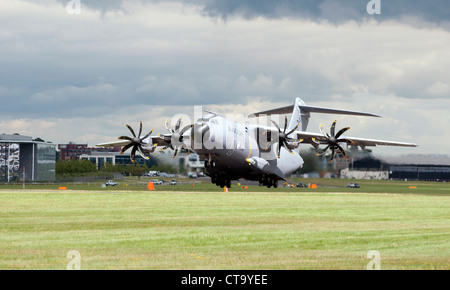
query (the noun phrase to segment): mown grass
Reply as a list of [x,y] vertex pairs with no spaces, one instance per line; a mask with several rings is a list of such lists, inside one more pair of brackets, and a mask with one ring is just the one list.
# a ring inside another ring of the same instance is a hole
[[[162,191],[162,186],[154,192],[139,190],[53,190],[0,190],[0,269],[65,269],[70,259],[65,257],[69,250],[76,250],[81,253],[81,269],[364,269],[370,260],[366,256],[368,251],[376,250],[381,253],[381,269],[450,269],[450,230],[449,191],[443,190],[442,184],[430,184],[435,190],[426,189],[426,194],[392,194],[392,184],[381,184],[379,193],[352,192],[349,188],[342,192],[326,192],[308,189],[281,189],[256,192],[257,186],[244,190],[236,186],[228,194],[215,187],[215,192],[207,184],[188,187],[189,191]],[[198,189],[205,185],[204,192]],[[400,189],[408,184],[400,184]]]

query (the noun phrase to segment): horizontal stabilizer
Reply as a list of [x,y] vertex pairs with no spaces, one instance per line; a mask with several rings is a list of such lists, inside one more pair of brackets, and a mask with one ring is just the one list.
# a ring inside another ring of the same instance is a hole
[[248,115],[248,117],[257,117],[261,115],[265,115],[280,114],[288,114],[292,113],[294,107],[293,105],[289,105],[289,106],[277,108],[269,110],[258,112]]
[[381,116],[375,114],[357,111],[342,110],[338,109],[320,107],[304,105],[300,105],[299,107],[302,111],[306,112],[315,113],[336,114],[346,115],[365,116],[375,117],[379,117]]
[[[303,113],[319,113],[332,114],[351,115],[360,116],[381,117],[375,114],[357,111],[353,111],[322,107],[312,106],[305,105],[304,103],[299,103],[298,106]],[[288,114],[293,112],[294,105],[288,105],[290,106],[281,107],[269,110],[254,113],[248,116],[251,117],[257,117],[261,115],[284,114]]]

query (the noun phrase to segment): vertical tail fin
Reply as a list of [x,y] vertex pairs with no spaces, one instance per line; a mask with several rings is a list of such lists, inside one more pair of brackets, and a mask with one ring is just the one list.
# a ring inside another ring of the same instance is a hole
[[344,115],[366,116],[375,117],[381,117],[375,114],[357,111],[352,111],[321,107],[313,106],[309,106],[305,104],[303,100],[297,97],[295,100],[293,105],[273,109],[259,112],[249,115],[253,117],[257,117],[260,115],[285,114],[292,114],[291,120],[288,128],[292,129],[300,123],[299,130],[306,131],[311,113],[339,114]]
[[310,115],[309,112],[306,112],[301,109],[302,106],[305,106],[305,103],[301,99],[297,97],[294,102],[293,106],[292,107],[292,114],[291,119],[289,125],[287,129],[290,130],[294,128],[298,125],[298,130],[300,130],[305,131],[308,125]]

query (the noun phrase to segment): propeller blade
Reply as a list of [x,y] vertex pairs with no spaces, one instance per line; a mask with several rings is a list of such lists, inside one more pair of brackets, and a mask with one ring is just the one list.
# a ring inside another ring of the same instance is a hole
[[336,136],[335,135],[335,128],[337,120],[335,120],[332,124],[330,131],[332,137]]
[[335,150],[333,146],[331,149],[332,151],[330,160],[330,164],[332,162],[335,154]]
[[126,125],[126,127],[130,130],[134,137],[136,137],[136,135],[134,131],[131,127],[132,126]]
[[127,136],[121,136],[117,139],[122,140],[134,141],[133,140],[133,139]]
[[335,139],[336,137],[336,139],[340,137],[343,133],[350,129],[350,127],[347,127],[342,129],[336,134]]
[[265,147],[266,152],[275,142],[276,144],[276,140],[273,140],[269,141],[266,145],[266,149]]
[[293,154],[292,150],[290,149],[288,143],[285,141],[283,141],[284,148],[285,147],[288,151],[289,153]]
[[141,141],[146,139],[147,138],[153,133],[154,129],[152,129],[149,133],[142,138],[141,137]]
[[275,126],[277,128],[278,132],[281,132],[280,128],[277,123],[272,120],[271,121]]
[[138,138],[140,138],[142,131],[142,121],[140,121],[140,127],[139,131]]
[[336,144],[341,153],[344,155],[344,158],[348,158],[347,157],[345,150],[338,144]]
[[291,134],[295,131],[296,131],[300,124],[299,122],[296,126],[297,127],[295,127],[290,131],[287,133],[286,134],[287,136]]
[[149,157],[144,154],[142,150],[143,150],[142,146],[138,145],[140,146],[137,146],[137,150],[140,156],[145,159],[148,160],[149,160]]
[[173,131],[170,126],[169,121],[170,120],[166,119],[165,124],[166,129],[171,133],[173,133]]
[[175,126],[175,131],[179,131],[180,125],[181,125],[182,117],[180,117],[177,121],[176,125]]
[[316,155],[317,156],[322,155],[327,151],[330,146],[331,145],[326,146],[321,152],[317,152]]
[[277,150],[277,154],[279,160],[280,158],[280,151],[282,142],[280,140],[278,143]]
[[285,121],[283,133],[285,134],[287,127],[288,123],[288,119],[286,115],[285,117]]
[[135,153],[137,149],[136,145],[135,147],[134,145],[133,148],[131,152],[130,156],[132,163],[135,163]]
[[173,158],[175,158],[178,152],[178,147],[175,148],[175,154],[174,152]]
[[120,153],[122,154],[131,147],[134,145],[132,143],[128,143],[130,144],[125,145],[121,151]]
[[328,133],[326,133],[324,129],[322,124],[321,123],[319,128],[321,132],[325,137],[329,138],[330,137]]
[[194,126],[192,123],[191,125],[185,126],[180,132],[180,136],[181,136],[188,130]]

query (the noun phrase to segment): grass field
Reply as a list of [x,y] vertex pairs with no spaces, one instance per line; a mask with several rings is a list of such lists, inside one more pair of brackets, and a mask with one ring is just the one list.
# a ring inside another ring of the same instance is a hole
[[371,250],[379,251],[381,269],[450,269],[450,186],[444,183],[376,181],[360,181],[361,189],[345,189],[346,180],[317,180],[319,189],[295,188],[268,189],[256,186],[243,189],[236,185],[227,193],[214,185],[202,184],[157,187],[156,191],[148,192],[143,184],[122,184],[117,188],[101,189],[99,184],[67,185],[68,190],[59,191],[57,186],[26,186],[25,190],[0,185],[0,269],[65,269],[72,259],[65,257],[70,250],[77,250],[81,256],[80,269],[364,269],[371,260],[366,254]]

